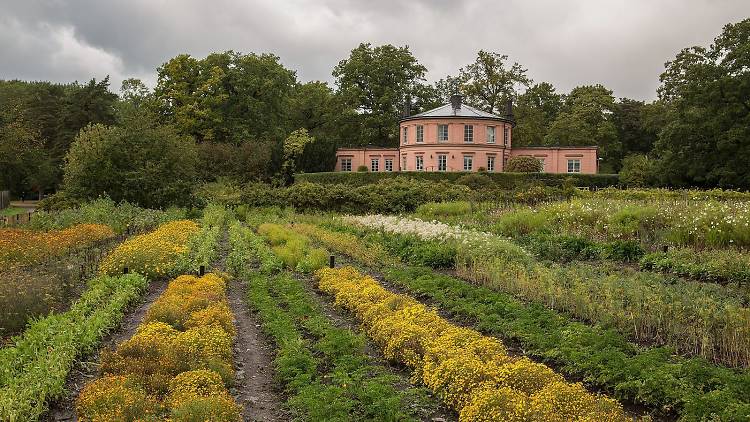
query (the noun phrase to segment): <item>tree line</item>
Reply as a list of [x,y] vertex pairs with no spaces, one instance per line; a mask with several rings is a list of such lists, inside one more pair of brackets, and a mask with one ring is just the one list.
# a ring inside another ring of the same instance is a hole
[[110,91],[108,78],[87,83],[57,84],[46,82],[0,81],[0,183],[17,194],[64,189],[76,197],[109,196],[157,206],[173,202],[197,183],[226,179],[241,183],[258,180],[278,184],[289,183],[294,172],[330,171],[335,163],[335,149],[341,146],[398,146],[398,121],[405,112],[417,113],[445,104],[452,93],[461,92],[467,104],[501,115],[508,100],[513,100],[516,123],[513,145],[599,145],[603,172],[619,172],[628,184],[750,189],[750,166],[745,165],[745,154],[750,148],[750,53],[750,19],[728,24],[709,47],[687,47],[665,65],[655,102],[616,97],[603,85],[583,85],[561,94],[550,82],[530,80],[525,67],[496,52],[478,51],[475,61],[432,84],[426,81],[427,70],[405,46],[360,44],[332,69],[334,83],[298,81],[295,71],[284,67],[276,55],[226,51],[199,58],[184,54],[170,59],[157,69],[157,84],[152,90],[136,79],[124,80],[118,96]]

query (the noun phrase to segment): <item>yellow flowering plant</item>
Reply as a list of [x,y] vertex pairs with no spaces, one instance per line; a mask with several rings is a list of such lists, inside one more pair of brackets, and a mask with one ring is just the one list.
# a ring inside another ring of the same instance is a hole
[[198,225],[192,221],[181,220],[167,223],[162,225],[154,231],[146,234],[137,236],[121,244],[104,259],[99,268],[100,274],[111,275],[121,274],[124,268],[128,268],[130,272],[141,274],[151,279],[163,277],[172,273],[180,257],[187,252],[187,243],[190,236],[199,230]]
[[[142,324],[131,338],[121,343],[115,351],[104,351],[101,360],[101,371],[104,378],[86,385],[76,408],[81,420],[120,420],[117,415],[136,415],[127,420],[151,420],[151,414],[142,410],[146,403],[149,409],[158,409],[157,419],[164,420],[203,421],[208,420],[241,421],[241,408],[229,394],[226,386],[231,384],[234,377],[232,362],[232,343],[236,331],[227,301],[225,280],[217,274],[208,274],[203,277],[184,275],[171,281],[164,292],[150,308]],[[119,413],[114,414],[100,403],[115,403]],[[103,380],[122,380],[111,388],[107,387]],[[149,404],[155,396],[157,408]]]
[[360,273],[351,266],[339,269],[322,269],[316,272],[319,288],[335,297],[335,303],[353,312],[362,322],[364,329],[382,349],[386,358],[400,362],[413,369],[415,378],[423,383],[459,413],[459,421],[464,422],[505,420],[511,421],[546,420],[587,421],[591,420],[612,421],[624,421],[628,419],[619,403],[604,396],[588,392],[582,385],[569,383],[548,367],[525,358],[511,357],[498,339],[487,337],[476,331],[455,326],[412,298],[387,291],[373,279]]

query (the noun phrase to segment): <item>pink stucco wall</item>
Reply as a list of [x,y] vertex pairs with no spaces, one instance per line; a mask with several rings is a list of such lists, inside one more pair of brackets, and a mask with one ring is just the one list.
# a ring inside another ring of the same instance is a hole
[[[504,130],[507,126],[508,132],[508,142],[507,147],[511,147],[512,139],[512,125],[506,122],[483,119],[454,119],[456,118],[442,119],[432,118],[430,119],[408,120],[400,123],[399,135],[400,145],[421,145],[416,142],[417,126],[422,126],[424,131],[424,140],[423,144],[438,144],[438,125],[444,124],[448,124],[448,141],[439,144],[456,144],[465,145],[464,138],[464,126],[469,125],[473,126],[474,137],[473,144],[487,144],[487,126],[495,126],[496,138],[494,146],[503,146],[504,138]],[[404,144],[403,129],[407,128],[407,142]]]
[[343,159],[351,159],[351,171],[356,172],[359,166],[366,165],[370,171],[372,159],[378,160],[378,171],[385,171],[385,159],[393,160],[393,171],[399,171],[399,160],[397,148],[380,148],[370,147],[368,148],[342,148],[338,149],[336,155],[337,157],[335,171],[342,171],[342,165]]
[[[477,171],[481,168],[488,170],[488,157],[494,157],[494,172],[502,172],[507,159],[514,156],[532,156],[544,161],[544,172],[555,173],[568,173],[568,160],[580,160],[580,173],[593,174],[598,172],[597,163],[597,147],[532,147],[512,148],[512,125],[507,122],[493,119],[461,118],[451,118],[430,118],[407,120],[401,122],[399,128],[399,138],[400,148],[381,148],[377,147],[359,148],[342,148],[338,150],[335,171],[342,171],[342,160],[351,160],[351,171],[357,171],[358,166],[365,165],[371,171],[371,160],[378,160],[378,171],[385,171],[385,159],[393,160],[393,171],[417,171],[417,157],[422,157],[423,167],[422,171],[438,171],[438,156],[446,155],[446,171],[464,171],[464,157],[472,157],[472,171]],[[448,140],[438,142],[438,126],[442,124],[448,124]],[[465,125],[473,125],[473,142],[469,143],[464,141]],[[487,142],[487,126],[495,126],[495,144]],[[417,126],[423,126],[423,142],[416,142]],[[503,139],[506,127],[508,132],[507,147]],[[406,129],[406,139],[404,139],[404,129]]]
[[551,173],[568,173],[568,160],[580,160],[580,173],[587,174],[596,174],[598,171],[597,165],[598,157],[598,149],[595,147],[523,147],[521,148],[513,148],[510,152],[511,157],[520,156],[531,156],[544,161],[544,172]]

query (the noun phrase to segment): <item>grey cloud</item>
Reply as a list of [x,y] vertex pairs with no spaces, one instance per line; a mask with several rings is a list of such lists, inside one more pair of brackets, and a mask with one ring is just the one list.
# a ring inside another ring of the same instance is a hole
[[213,51],[271,52],[279,55],[285,65],[297,71],[300,80],[331,80],[331,69],[360,42],[406,44],[430,71],[429,80],[436,80],[470,62],[479,49],[501,52],[528,68],[533,80],[551,82],[563,93],[580,84],[603,83],[619,96],[652,100],[663,65],[683,47],[709,44],[725,24],[750,16],[750,3],[745,0],[675,0],[547,1],[419,0],[405,1],[323,0],[213,0],[107,0],[30,0],[5,3],[0,21],[0,78],[43,79],[58,81],[85,80],[110,74],[115,91],[123,78],[139,77],[152,84],[156,81],[156,67],[177,54],[186,53],[201,57]]

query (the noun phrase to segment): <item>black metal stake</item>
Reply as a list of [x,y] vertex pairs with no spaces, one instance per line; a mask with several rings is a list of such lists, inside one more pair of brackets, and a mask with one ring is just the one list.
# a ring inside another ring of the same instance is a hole
[[205,274],[205,266],[203,265],[202,264],[199,268],[199,276],[204,276]]
[[329,267],[331,268],[335,268],[335,257],[334,255],[330,255],[329,260]]
[[123,274],[129,274],[129,269],[128,267],[124,267],[123,272]]

